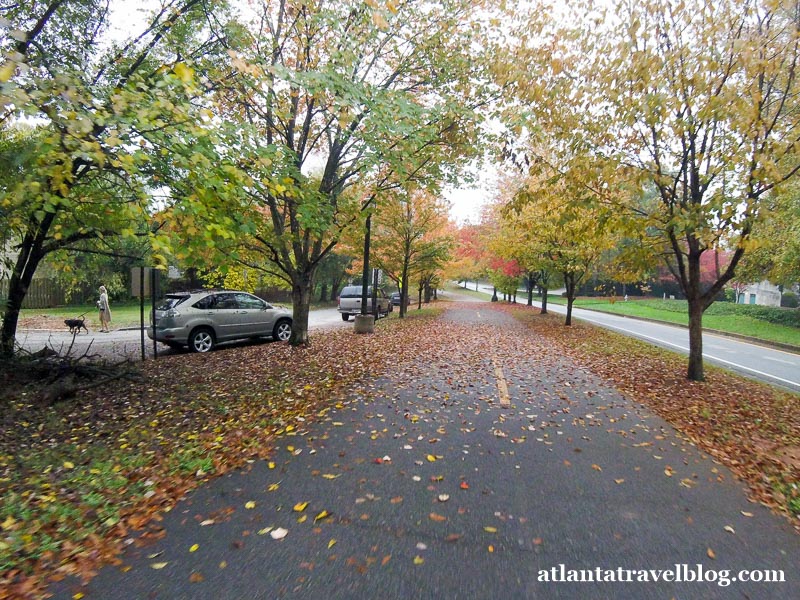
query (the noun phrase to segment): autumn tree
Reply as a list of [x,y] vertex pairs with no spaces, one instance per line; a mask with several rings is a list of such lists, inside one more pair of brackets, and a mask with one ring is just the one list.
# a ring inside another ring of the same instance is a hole
[[[583,107],[585,117],[578,128],[599,158],[608,158],[614,168],[627,167],[656,191],[655,200],[644,212],[636,205],[641,230],[648,232],[688,301],[690,344],[688,379],[703,380],[702,315],[726,284],[730,281],[747,250],[768,198],[798,174],[800,163],[796,140],[800,139],[800,113],[796,109],[800,40],[797,2],[765,0],[624,1],[616,2],[608,15],[603,8],[583,3],[573,18],[583,26],[577,37],[584,43],[563,53],[552,73],[578,106]],[[702,256],[723,246],[723,240],[732,251],[729,263],[710,284],[703,285],[701,267]]]
[[[202,118],[191,101],[203,92],[194,70],[211,61],[224,35],[224,3],[213,0],[169,0],[162,3],[137,35],[120,44],[109,36],[110,14],[108,3],[97,0],[52,0],[39,3],[14,3],[5,8],[0,26],[7,32],[0,39],[0,125],[3,137],[9,139],[21,122],[35,123],[36,130],[25,143],[25,150],[14,157],[15,178],[0,180],[7,243],[14,252],[9,277],[9,293],[3,315],[0,350],[6,357],[12,353],[19,311],[33,276],[43,259],[52,253],[116,235],[131,237],[148,232],[150,160],[158,152],[180,154],[180,148],[166,145],[181,130],[196,141],[203,137]],[[216,20],[208,19],[208,11],[216,11]],[[163,254],[155,243],[156,256]]]
[[374,223],[372,261],[376,268],[380,268],[399,287],[401,294],[400,317],[405,317],[411,281],[416,280],[419,274],[425,271],[435,271],[434,265],[446,264],[454,241],[448,221],[448,205],[435,194],[419,188],[398,191],[379,204]]
[[741,289],[747,284],[765,280],[789,287],[800,282],[800,184],[795,180],[777,193],[767,198],[763,217],[755,224],[747,252],[737,272],[736,282]]
[[[492,90],[482,83],[481,60],[476,53],[486,29],[480,3],[458,0],[412,3],[346,1],[309,3],[304,0],[256,3],[257,19],[248,25],[248,34],[230,49],[231,84],[224,94],[225,119],[240,123],[240,170],[250,179],[243,184],[244,195],[228,229],[251,249],[260,248],[264,267],[283,277],[292,288],[294,320],[291,345],[307,344],[308,309],[315,275],[323,258],[333,250],[347,227],[357,226],[361,215],[370,215],[380,195],[403,185],[446,181],[457,175],[457,158],[472,151],[477,116],[474,110]],[[209,217],[203,203],[182,202],[182,219]],[[219,210],[230,216],[231,206],[219,205]],[[489,39],[483,48],[495,45]]]
[[468,280],[474,280],[477,288],[479,279],[484,275],[483,252],[480,233],[480,225],[465,223],[458,228],[456,241],[451,260],[447,268],[448,274],[458,282],[464,281],[466,287]]

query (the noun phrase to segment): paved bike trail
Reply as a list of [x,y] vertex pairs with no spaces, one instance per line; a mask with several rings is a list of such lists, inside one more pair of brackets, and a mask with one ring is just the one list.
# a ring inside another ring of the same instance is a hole
[[[745,488],[727,470],[679,436],[667,423],[564,358],[552,355],[544,342],[509,316],[488,306],[463,304],[450,309],[433,327],[446,345],[423,341],[416,362],[395,364],[386,375],[355,390],[350,401],[326,412],[317,423],[280,440],[272,463],[257,461],[249,469],[216,479],[190,495],[163,518],[157,533],[131,542],[119,565],[105,568],[86,587],[67,581],[53,587],[55,597],[173,599],[363,598],[788,598],[800,591],[800,539],[785,519],[747,500]],[[563,572],[571,570],[603,570],[601,577],[631,577],[625,570],[652,570],[649,582],[553,582]],[[785,583],[719,582],[735,577],[742,570],[783,570]],[[652,582],[658,571],[682,565],[712,582]],[[280,529],[287,531],[282,539],[272,538]]]

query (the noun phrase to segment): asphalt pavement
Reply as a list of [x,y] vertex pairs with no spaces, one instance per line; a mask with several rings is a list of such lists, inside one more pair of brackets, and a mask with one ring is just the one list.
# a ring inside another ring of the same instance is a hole
[[[119,565],[106,567],[86,587],[69,580],[53,586],[54,598],[198,599],[351,598],[514,598],[637,599],[791,598],[800,590],[800,539],[786,519],[748,501],[745,488],[729,471],[686,441],[645,407],[626,401],[620,394],[564,357],[550,355],[544,342],[509,316],[486,305],[454,305],[437,325],[442,342],[408,362],[398,361],[385,376],[354,390],[351,400],[321,414],[318,421],[280,439],[271,462],[257,461],[245,470],[216,479],[184,498],[146,537],[133,536]],[[745,569],[751,578],[783,578],[784,582],[754,583],[741,581]]]

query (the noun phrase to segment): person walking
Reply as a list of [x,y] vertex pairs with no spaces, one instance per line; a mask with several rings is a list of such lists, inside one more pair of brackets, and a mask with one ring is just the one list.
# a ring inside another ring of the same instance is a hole
[[101,326],[100,332],[109,332],[109,324],[111,321],[111,314],[107,291],[104,285],[99,286],[100,297],[97,303],[99,311],[99,318]]

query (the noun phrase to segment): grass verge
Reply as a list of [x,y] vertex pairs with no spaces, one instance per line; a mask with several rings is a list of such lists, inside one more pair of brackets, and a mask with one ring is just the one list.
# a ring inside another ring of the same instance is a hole
[[[768,322],[758,317],[755,310],[748,305],[739,305],[716,303],[705,312],[703,319],[703,328],[748,336],[767,341],[793,345],[800,348],[800,328]],[[613,301],[608,298],[577,298],[573,306],[583,308],[616,314],[677,324],[688,326],[688,309],[686,301],[651,299],[620,301]],[[559,296],[548,296],[548,302],[556,304],[566,304],[566,300]]]

